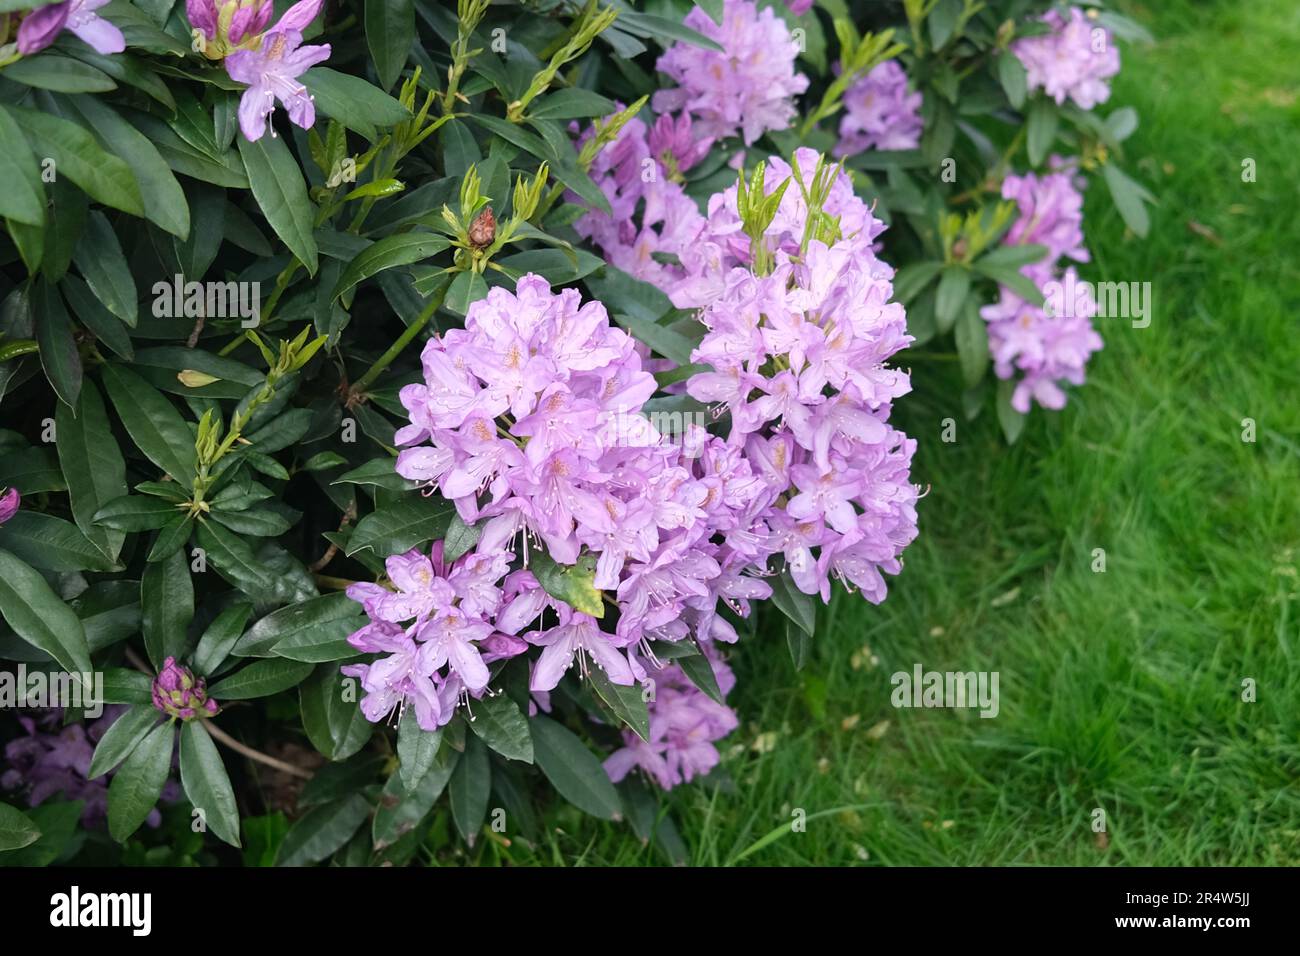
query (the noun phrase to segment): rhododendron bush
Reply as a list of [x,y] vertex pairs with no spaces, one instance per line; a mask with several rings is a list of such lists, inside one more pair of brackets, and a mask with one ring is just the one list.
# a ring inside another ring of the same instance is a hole
[[1082,192],[1105,189],[1133,231],[1145,232],[1149,194],[1121,168],[1134,111],[1107,103],[1131,23],[1099,8],[1004,0],[709,2],[270,0],[0,0],[0,251],[0,444],[0,652],[14,673],[51,675],[19,710],[4,710],[0,859],[234,860],[218,844],[258,847],[250,862],[406,863],[437,841],[429,822],[446,807],[459,838],[472,843],[486,828],[531,840],[556,799],[630,827],[672,856],[679,841],[657,793],[724,773],[722,743],[745,717],[731,706],[734,656],[786,652],[801,668],[822,606],[839,590],[879,605],[918,533],[915,444],[892,414],[913,387],[908,349],[953,350],[964,372],[968,414],[993,410],[1012,442],[1033,407],[1062,408],[1103,343],[1090,296],[1056,309],[1051,293],[1088,261]]

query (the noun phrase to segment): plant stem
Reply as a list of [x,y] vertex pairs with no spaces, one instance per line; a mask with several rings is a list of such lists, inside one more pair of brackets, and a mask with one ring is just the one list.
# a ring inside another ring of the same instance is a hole
[[247,758],[304,780],[312,778],[313,774],[296,766],[263,753],[241,743],[219,728],[209,719],[204,722],[204,727],[213,738],[227,747],[241,754]]
[[[205,728],[214,739],[251,760],[261,763],[302,779],[310,779],[312,774],[298,767],[258,751],[238,741],[216,726],[212,719],[205,719],[204,724]],[[125,650],[125,655],[130,663],[138,670],[149,676],[155,672],[139,655],[134,649],[128,646]]]
[[318,574],[313,574],[314,581],[319,585],[337,590],[344,590],[348,587],[358,582],[348,579]]
[[371,367],[363,376],[354,383],[350,391],[356,394],[362,393],[398,356],[403,350],[423,329],[444,300],[449,284],[433,297],[430,302],[418,317]]

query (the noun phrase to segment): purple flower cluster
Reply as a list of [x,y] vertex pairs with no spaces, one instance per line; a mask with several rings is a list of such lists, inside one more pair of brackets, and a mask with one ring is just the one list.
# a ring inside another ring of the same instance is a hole
[[443,546],[439,541],[427,556],[415,550],[386,559],[386,571],[394,591],[369,582],[350,585],[347,595],[364,605],[371,622],[349,636],[349,642],[363,652],[384,655],[370,664],[346,665],[342,673],[358,678],[367,695],[360,701],[363,714],[374,723],[384,720],[396,707],[414,706],[419,725],[430,732],[449,722],[460,699],[483,694],[489,679],[488,663],[521,654],[528,646],[513,635],[539,613],[543,604],[535,598],[542,594],[531,574],[525,571],[507,575],[512,553],[481,548],[448,564],[443,557]]
[[[741,229],[735,186],[710,201],[710,240],[727,268],[720,276],[697,276],[688,298],[707,288],[699,320],[709,329],[691,359],[712,368],[687,380],[689,395],[730,412],[729,447],[742,450],[767,492],[755,499],[749,536],[758,542],[744,556],[761,568],[779,551],[799,590],[829,599],[832,575],[860,588],[867,599],[879,603],[887,591],[881,572],[898,573],[900,553],[916,535],[916,489],[908,479],[915,442],[888,424],[892,400],[911,390],[907,374],[888,367],[886,361],[909,343],[903,306],[891,301],[893,269],[876,257],[872,241],[884,227],[853,192],[848,176],[837,170],[820,213],[839,223],[837,240],[808,239],[809,210],[801,189],[791,184],[763,238],[776,262],[770,273],[759,275],[750,268],[750,239]],[[788,164],[774,158],[766,170],[765,190],[769,195],[793,174]],[[820,157],[803,148],[795,156],[803,183],[811,183]]]
[[179,665],[173,657],[167,657],[161,670],[154,680],[152,686],[152,700],[154,707],[165,715],[184,721],[215,716],[221,710],[216,701],[207,697],[206,681],[204,677],[195,677],[189,668]]
[[[96,743],[128,708],[118,705],[107,706],[101,718],[87,725],[80,723],[62,725],[62,711],[57,709],[31,714],[21,714],[17,718],[26,735],[5,743],[4,754],[8,767],[0,777],[0,788],[12,792],[23,792],[29,806],[36,807],[53,797],[84,802],[81,820],[87,826],[102,827],[107,815],[108,784],[112,774],[87,779]],[[169,781],[162,794],[163,802],[172,802],[179,798],[180,792],[174,781]],[[146,820],[149,826],[156,827],[162,821],[158,809],[153,809]]]
[[[738,721],[733,709],[713,700],[693,684],[678,666],[669,664],[655,676],[654,697],[649,703],[649,740],[643,740],[631,730],[623,730],[624,746],[609,756],[603,764],[613,782],[621,781],[633,768],[639,768],[665,790],[707,774],[721,761],[715,743],[736,729]],[[721,692],[725,697],[735,685],[735,679],[729,667],[713,654],[710,661]]]
[[1059,105],[1069,98],[1081,109],[1089,110],[1109,99],[1110,89],[1107,80],[1120,70],[1119,52],[1109,31],[1090,21],[1081,9],[1072,6],[1066,15],[1053,9],[1040,18],[1051,27],[1051,33],[1023,38],[1012,43],[1011,50],[1026,68],[1029,90],[1041,89]]
[[291,122],[305,129],[315,124],[314,99],[297,77],[330,56],[329,44],[303,46],[303,33],[319,13],[324,0],[300,0],[288,9],[273,27],[266,29],[274,8],[271,0],[186,0],[186,12],[203,54],[211,59],[223,59],[228,76],[247,87],[242,95],[238,115],[242,134],[252,142],[264,135],[277,101],[287,110]]
[[[630,685],[646,673],[628,648],[653,636],[685,637],[685,600],[696,602],[695,616],[706,619],[705,596],[747,591],[695,545],[708,535],[709,496],[722,482],[697,476],[682,449],[663,440],[640,410],[656,387],[631,337],[612,326],[600,303],[583,303],[574,289],[553,294],[545,280],[530,274],[520,279],[514,293],[496,288],[469,309],[464,328],[430,341],[422,354],[426,384],[409,385],[400,395],[413,423],[398,432],[398,473],[437,488],[466,522],[483,524],[477,550],[444,569],[438,545],[431,560],[413,553],[388,560],[396,595],[377,585],[356,585],[348,594],[364,603],[373,622],[352,636],[354,647],[391,655],[380,663],[353,667],[369,695],[362,709],[375,721],[407,699],[415,703],[422,727],[431,728],[450,719],[460,691],[478,697],[488,685],[486,646],[497,657],[514,656],[530,644],[544,648],[531,675],[534,692],[550,691],[574,662],[595,661],[615,683]],[[593,588],[617,593],[620,616],[614,633],[602,630],[596,619],[546,595],[527,568],[530,542],[561,564],[572,565],[584,554],[595,556]],[[558,621],[514,637],[553,607]],[[509,570],[517,554],[525,567]]]
[[722,24],[717,23],[698,5],[685,17],[684,24],[720,44],[722,51],[676,42],[657,61],[657,69],[672,78],[678,86],[656,92],[651,105],[658,114],[684,111],[692,116],[701,137],[721,139],[740,133],[748,146],[767,131],[787,129],[795,112],[794,97],[806,91],[808,78],[794,69],[799,47],[786,25],[769,7],[760,12],[753,0],[724,0]]
[[[1000,301],[981,308],[981,316],[986,320],[995,372],[1002,380],[1021,374],[1010,400],[1014,410],[1027,414],[1033,401],[1048,409],[1060,409],[1067,398],[1059,383],[1083,384],[1088,358],[1104,344],[1090,322],[1097,308],[1088,285],[1080,285],[1073,266],[1059,267],[1060,260],[1089,261],[1082,230],[1083,198],[1071,172],[1054,156],[1051,162],[1056,171],[1039,176],[1033,173],[1005,177],[1002,198],[1015,201],[1020,213],[1004,240],[1008,245],[1039,244],[1048,248],[1047,258],[1019,270],[1050,300],[1042,306],[1027,301],[1007,286],[1000,287]],[[1062,288],[1072,291],[1068,298],[1053,294]],[[1063,307],[1052,310],[1053,301]]]
[[847,156],[869,150],[908,150],[918,147],[923,128],[923,121],[920,115],[922,96],[919,92],[910,92],[906,73],[896,60],[889,60],[881,63],[850,85],[844,96],[845,114],[841,120],[839,131],[840,140],[835,150],[835,156]]
[[103,55],[119,53],[125,49],[125,39],[120,29],[95,12],[110,0],[64,0],[62,2],[40,7],[29,12],[19,26],[17,34],[17,50],[24,56],[36,53],[51,45],[65,29]]
[[1053,263],[1064,257],[1079,262],[1087,262],[1091,258],[1084,244],[1083,221],[1083,195],[1071,171],[1060,157],[1054,156],[1048,161],[1054,171],[1040,176],[1030,172],[1023,176],[1007,175],[1002,183],[1002,198],[1016,202],[1019,215],[1005,236],[1005,244],[1040,244],[1048,248],[1047,263]]
[[638,117],[629,121],[613,141],[598,153],[589,172],[610,202],[611,213],[591,209],[575,223],[576,232],[594,242],[613,266],[668,291],[686,274],[681,264],[656,258],[657,253],[677,258],[704,228],[705,222],[694,200],[685,193],[678,176],[696,162],[707,149],[712,140],[695,140],[690,116],[684,115],[677,119],[663,115],[650,130]]

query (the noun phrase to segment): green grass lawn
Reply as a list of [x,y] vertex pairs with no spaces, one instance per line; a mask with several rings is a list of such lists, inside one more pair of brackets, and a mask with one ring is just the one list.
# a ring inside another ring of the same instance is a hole
[[[1155,310],[1149,329],[1116,318],[1099,323],[1107,346],[1092,362],[1090,381],[1060,414],[1036,412],[1016,447],[1005,448],[991,413],[968,425],[960,414],[956,370],[943,363],[913,363],[918,390],[895,413],[920,443],[914,477],[934,488],[921,506],[921,534],[882,608],[842,594],[823,615],[809,664],[796,673],[780,638],[751,642],[735,655],[741,729],[729,740],[724,786],[679,788],[668,800],[693,863],[730,863],[776,827],[784,832],[744,857],[759,864],[1300,864],[1300,320],[1300,204],[1295,173],[1300,152],[1300,8],[1291,1],[1161,2],[1128,10],[1158,38],[1153,48],[1127,49],[1109,108],[1133,104],[1143,117],[1126,162],[1161,199],[1148,240],[1129,236],[1103,194],[1094,196],[1086,226],[1094,258],[1085,279],[1152,282]],[[935,670],[1000,672],[1001,712],[994,720],[955,710],[895,710],[888,675],[918,663]],[[573,814],[536,851],[490,844],[474,852],[481,862],[632,863],[658,861],[622,828],[594,823]],[[947,417],[959,420],[957,443],[938,440]],[[1256,160],[1257,182],[1242,183],[1242,160]],[[805,833],[788,827],[798,808],[810,815]],[[1107,815],[1104,838],[1090,827],[1096,807]],[[1244,418],[1256,421],[1257,441],[1242,442]],[[1106,573],[1091,569],[1096,548],[1105,549]],[[1241,700],[1246,678],[1255,680],[1257,701]]]

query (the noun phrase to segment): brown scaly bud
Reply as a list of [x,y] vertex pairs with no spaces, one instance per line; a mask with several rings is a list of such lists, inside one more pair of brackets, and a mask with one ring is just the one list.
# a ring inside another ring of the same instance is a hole
[[486,247],[492,243],[495,237],[496,229],[496,221],[492,209],[488,206],[474,219],[467,234],[471,243],[475,248],[481,249]]

